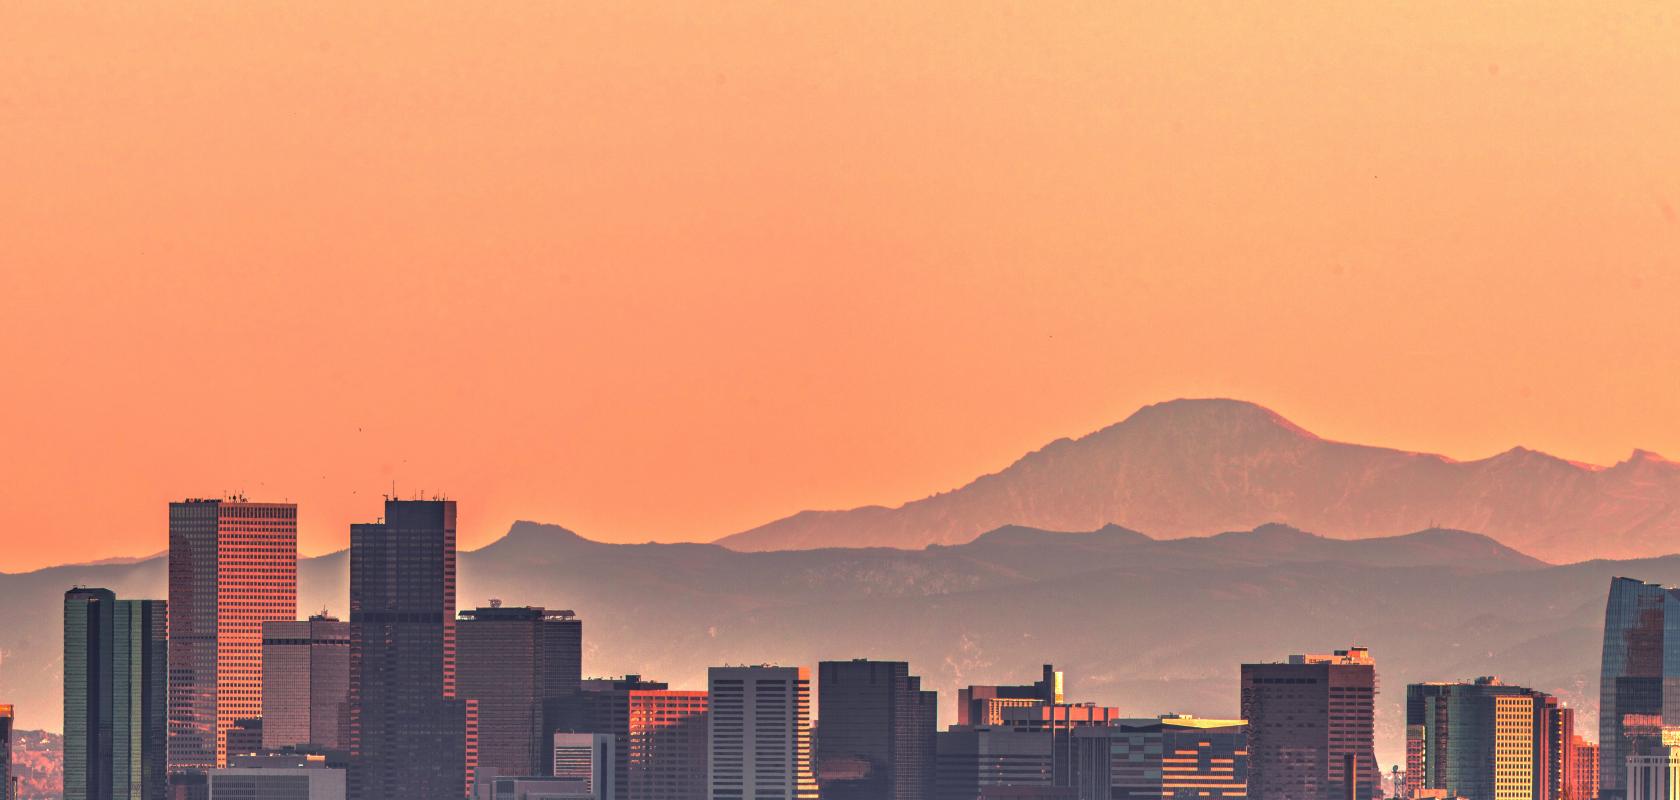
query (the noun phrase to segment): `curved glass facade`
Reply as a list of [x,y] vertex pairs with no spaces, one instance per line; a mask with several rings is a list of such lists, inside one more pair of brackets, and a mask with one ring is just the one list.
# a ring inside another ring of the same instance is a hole
[[[1680,725],[1680,591],[1624,577],[1613,578],[1606,607],[1601,678],[1600,719],[1601,764],[1618,767],[1648,744],[1658,743],[1662,726]],[[1600,799],[1621,800],[1625,797],[1625,770],[1618,768],[1600,769]]]

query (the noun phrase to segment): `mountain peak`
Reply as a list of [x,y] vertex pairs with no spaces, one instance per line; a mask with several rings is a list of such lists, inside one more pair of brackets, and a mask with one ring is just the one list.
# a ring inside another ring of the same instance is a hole
[[1215,428],[1252,431],[1271,430],[1286,432],[1295,436],[1316,440],[1321,438],[1268,408],[1253,402],[1228,398],[1179,398],[1142,407],[1114,427],[1160,427],[1180,431],[1194,431]]

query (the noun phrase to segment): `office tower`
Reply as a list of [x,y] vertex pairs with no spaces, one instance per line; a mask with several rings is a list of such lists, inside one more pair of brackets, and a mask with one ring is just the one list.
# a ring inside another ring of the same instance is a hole
[[932,800],[935,782],[935,767],[937,693],[920,689],[920,678],[911,676],[906,662],[858,661],[827,661],[819,663],[818,678],[820,733],[817,742],[817,777],[823,800]]
[[10,704],[0,704],[0,800],[11,800],[10,791],[13,785],[12,770],[12,734],[15,716],[14,707]]
[[1596,800],[1599,786],[1599,748],[1597,744],[1589,741],[1578,735],[1574,735],[1570,747],[1571,754],[1566,781],[1566,791],[1565,800]]
[[347,750],[349,739],[349,712],[348,701],[350,646],[349,624],[322,613],[303,620],[264,622],[263,627],[262,749],[310,747],[327,750]]
[[332,766],[324,756],[292,753],[270,753],[253,755],[229,754],[228,767],[207,771],[208,800],[345,800],[347,793],[347,777],[344,769]]
[[594,732],[612,734],[614,741],[615,800],[685,800],[707,795],[707,692],[669,690],[666,683],[643,680],[634,674],[622,679],[591,679],[580,682],[580,691],[547,705],[547,728],[556,732]]
[[455,539],[456,508],[453,500],[387,500],[383,522],[352,525],[350,555],[350,670],[351,756],[348,783],[350,800],[455,800],[465,793],[466,718],[464,704],[454,699]]
[[119,601],[111,591],[98,588],[75,588],[66,592],[64,603],[64,797],[68,800],[158,800],[163,796],[166,774],[166,603],[154,600]]
[[1567,773],[1572,755],[1571,743],[1574,735],[1574,709],[1564,706],[1554,695],[1536,694],[1536,772],[1533,796],[1537,800],[1564,800]]
[[1625,767],[1625,788],[1627,800],[1680,800],[1680,747],[1660,744],[1639,753],[1627,757]]
[[117,800],[155,800],[164,796],[167,778],[167,731],[168,669],[167,602],[158,600],[116,600],[113,616],[113,686],[112,792]]
[[1086,703],[1061,703],[1008,707],[999,710],[1000,721],[994,726],[1026,733],[1042,733],[1049,737],[1052,749],[1053,785],[1060,787],[1073,786],[1076,766],[1076,750],[1073,740],[1074,731],[1085,727],[1106,725],[1121,718],[1118,709]]
[[1094,800],[1154,800],[1179,796],[1235,799],[1247,797],[1248,759],[1246,724],[1244,720],[1216,720],[1169,714],[1156,719],[1120,719],[1108,725],[1082,727],[1074,733],[1077,752],[1078,797]]
[[972,800],[989,795],[1000,796],[1006,793],[1024,797],[1033,792],[1048,796],[1064,795],[1073,798],[1073,787],[1054,787],[1051,737],[1043,732],[1032,733],[992,727],[958,725],[936,734],[936,800]]
[[224,500],[191,499],[169,504],[169,599],[169,768],[173,771],[211,768],[225,764],[225,735],[236,720],[260,717],[262,710],[262,623],[296,618],[296,504],[256,503],[239,498]]
[[958,691],[957,726],[981,726],[994,725],[1001,721],[1002,709],[1009,708],[1059,704],[1064,702],[1063,686],[1064,674],[1048,664],[1043,666],[1043,678],[1031,685],[972,685]]
[[1249,784],[1251,796],[1271,800],[1343,800],[1348,794],[1344,755],[1353,754],[1357,768],[1353,791],[1358,800],[1374,798],[1379,782],[1373,746],[1375,678],[1374,662],[1366,648],[1357,647],[1328,654],[1292,655],[1287,663],[1254,663],[1241,666],[1241,710],[1248,723],[1250,759]]
[[818,792],[812,768],[810,708],[810,674],[808,668],[767,666],[714,667],[709,670],[710,705],[709,720],[708,797],[712,800],[755,798],[759,800],[816,800]]
[[1623,800],[1626,756],[1658,746],[1652,734],[1665,724],[1680,724],[1674,712],[1665,712],[1665,705],[1680,705],[1680,697],[1675,697],[1676,704],[1665,703],[1668,685],[1680,680],[1680,656],[1669,660],[1665,639],[1680,643],[1680,591],[1627,578],[1613,577],[1606,606],[1601,673],[1598,744],[1601,750],[1600,797],[1606,800]]
[[1414,766],[1419,774],[1409,775],[1406,783],[1416,791],[1440,788],[1449,796],[1480,800],[1552,800],[1549,775],[1563,768],[1555,759],[1551,739],[1559,723],[1555,698],[1526,688],[1504,684],[1489,676],[1467,683],[1429,683],[1408,685],[1406,705],[1409,753],[1417,753]]
[[461,611],[457,626],[457,696],[476,703],[477,751],[476,766],[494,767],[500,775],[526,776],[546,774],[550,742],[544,736],[543,711],[546,702],[576,692],[581,676],[581,622],[569,611],[548,611],[539,607],[502,607],[497,600],[490,607]]
[[599,733],[556,733],[552,738],[550,762],[552,778],[580,781],[586,790],[602,800],[609,800],[616,795],[615,779],[616,748],[614,735]]

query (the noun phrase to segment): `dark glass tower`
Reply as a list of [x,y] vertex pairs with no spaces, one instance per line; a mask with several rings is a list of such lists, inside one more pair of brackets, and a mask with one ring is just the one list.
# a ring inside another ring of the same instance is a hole
[[933,800],[935,784],[937,694],[920,689],[920,678],[909,675],[908,663],[859,660],[820,662],[818,679],[820,734],[817,738],[817,776],[824,800]]
[[1680,725],[1680,651],[1670,660],[1668,644],[1680,649],[1680,591],[1619,576],[1612,580],[1606,608],[1602,657],[1599,742],[1601,754],[1600,800],[1623,800],[1626,758],[1658,743],[1662,725]]
[[64,787],[66,800],[160,800],[164,796],[167,764],[167,677],[166,602],[155,600],[118,601],[109,589],[77,588],[66,592],[64,604]]
[[352,525],[350,559],[350,674],[351,758],[348,786],[350,800],[457,800],[465,794],[465,717],[463,705],[454,699],[455,567],[455,502],[442,500],[387,501],[382,523]]
[[12,733],[14,722],[14,710],[11,704],[0,704],[0,797],[10,797],[4,794],[12,789]]
[[463,611],[457,624],[458,648],[458,697],[477,704],[478,742],[477,767],[494,767],[500,775],[525,776],[542,775],[551,771],[552,741],[544,741],[543,709],[546,702],[573,694],[581,680],[581,622],[570,611],[548,611],[539,607],[504,608],[493,602],[491,607]]

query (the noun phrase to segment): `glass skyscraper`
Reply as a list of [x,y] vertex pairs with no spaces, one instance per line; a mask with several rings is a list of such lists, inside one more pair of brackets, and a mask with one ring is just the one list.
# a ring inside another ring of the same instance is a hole
[[919,677],[910,676],[907,662],[851,660],[819,662],[818,698],[821,733],[817,741],[818,783],[824,800],[932,800],[935,788],[936,728],[937,695],[921,689]]
[[165,793],[167,736],[166,602],[155,600],[118,600],[109,589],[77,587],[66,593],[64,603],[64,797],[68,800],[161,800]]
[[1606,609],[1600,692],[1600,746],[1601,750],[1600,795],[1601,800],[1624,800],[1626,759],[1659,744],[1663,725],[1680,725],[1680,590],[1623,577],[1612,578]]

